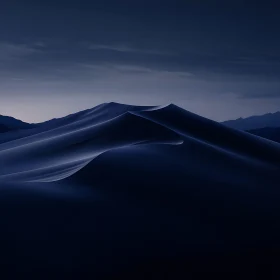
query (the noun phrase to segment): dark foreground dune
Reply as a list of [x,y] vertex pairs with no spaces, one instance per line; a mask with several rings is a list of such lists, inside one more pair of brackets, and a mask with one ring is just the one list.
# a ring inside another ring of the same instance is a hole
[[188,112],[174,105],[162,107],[144,107],[107,103],[89,110],[38,125],[34,128],[0,134],[0,202],[1,228],[0,239],[1,279],[207,279],[213,276],[223,279],[279,279],[278,262],[280,258],[280,192],[279,188],[280,144],[226,127]]

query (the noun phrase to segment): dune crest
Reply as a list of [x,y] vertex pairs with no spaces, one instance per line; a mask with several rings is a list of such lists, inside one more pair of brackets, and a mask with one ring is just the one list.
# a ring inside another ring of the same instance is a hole
[[280,144],[230,128],[187,111],[173,104],[165,106],[137,106],[114,103],[106,103],[88,110],[39,124],[35,128],[3,133],[0,137],[0,188],[1,236],[2,243],[0,257],[4,268],[16,264],[17,270],[9,269],[10,279],[17,279],[24,275],[41,275],[53,280],[53,275],[61,275],[60,279],[71,279],[75,274],[79,280],[85,276],[94,279],[112,279],[117,275],[130,272],[133,280],[139,264],[145,269],[151,267],[155,271],[158,264],[160,271],[171,270],[174,261],[184,279],[190,279],[199,272],[208,278],[207,270],[230,272],[250,263],[253,267],[261,259],[266,262],[275,255],[280,256],[279,246],[280,192],[279,186]]

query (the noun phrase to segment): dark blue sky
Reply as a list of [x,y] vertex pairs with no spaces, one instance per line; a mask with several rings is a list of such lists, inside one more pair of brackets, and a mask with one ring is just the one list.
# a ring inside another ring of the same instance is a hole
[[276,1],[164,1],[104,0],[100,1],[52,0],[47,1],[31,0],[3,0],[0,9],[0,114],[12,115],[30,122],[40,121],[92,107],[100,103],[111,101],[148,105],[159,105],[171,102],[199,114],[219,121],[228,119],[280,110],[280,8]]

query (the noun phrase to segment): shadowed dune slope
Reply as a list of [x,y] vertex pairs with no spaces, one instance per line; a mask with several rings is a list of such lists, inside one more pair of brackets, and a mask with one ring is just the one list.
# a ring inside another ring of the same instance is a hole
[[49,121],[27,131],[7,132],[0,135],[0,203],[1,223],[0,242],[1,248],[0,259],[3,265],[1,274],[9,273],[10,279],[26,276],[38,279],[149,279],[197,279],[213,276],[223,279],[258,279],[260,266],[269,266],[270,273],[277,268],[276,261],[280,256],[280,204],[279,175],[280,144],[229,128],[186,111],[172,104],[160,107],[135,106],[115,103],[104,103],[92,109]]

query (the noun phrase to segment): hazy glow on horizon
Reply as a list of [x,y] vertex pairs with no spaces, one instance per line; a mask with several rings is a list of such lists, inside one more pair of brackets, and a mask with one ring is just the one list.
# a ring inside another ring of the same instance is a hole
[[240,0],[233,4],[218,0],[215,4],[182,1],[170,2],[160,6],[153,0],[133,4],[127,0],[120,1],[117,5],[113,0],[94,1],[56,0],[43,1],[28,0],[24,2],[17,0],[2,4],[0,12],[1,23],[0,31],[0,114],[13,116],[28,122],[39,122],[93,107],[101,103],[112,101],[140,105],[161,105],[172,103],[203,116],[219,121],[276,111],[280,110],[280,39],[276,35],[280,27],[280,20],[275,8],[267,2],[265,6],[256,4],[253,8]]

